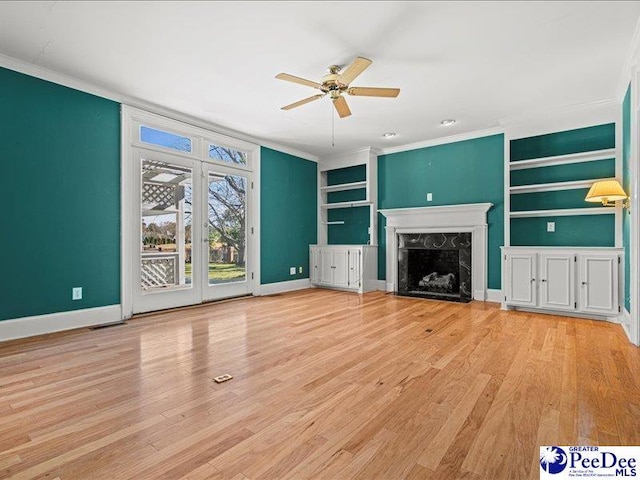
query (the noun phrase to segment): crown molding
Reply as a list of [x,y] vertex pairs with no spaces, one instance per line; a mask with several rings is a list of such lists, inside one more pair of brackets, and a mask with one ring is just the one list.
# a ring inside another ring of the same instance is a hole
[[479,130],[432,139],[408,144],[379,149],[380,154],[384,155],[435,146],[452,143],[505,133],[503,127],[493,127],[487,129]]
[[209,122],[205,120],[164,107],[135,97],[129,96],[94,83],[83,80],[30,63],[0,54],[0,67],[11,70],[60,85],[153,113],[171,118],[187,124],[240,140],[252,143],[315,162],[319,160],[318,156],[284,145],[273,142],[263,138],[253,136]]
[[536,111],[528,114],[505,118],[499,121],[509,139],[516,139],[585,127],[599,124],[617,122],[619,113],[620,103],[615,99],[607,99],[588,103],[569,105]]
[[366,147],[330,156],[324,156],[319,159],[320,170],[323,171],[330,170],[363,164],[367,164],[371,158],[371,154],[380,155],[379,150],[372,147]]
[[621,71],[616,91],[616,100],[620,103],[622,103],[628,87],[631,82],[632,68],[640,63],[640,17],[637,22],[631,42],[628,49],[624,65]]

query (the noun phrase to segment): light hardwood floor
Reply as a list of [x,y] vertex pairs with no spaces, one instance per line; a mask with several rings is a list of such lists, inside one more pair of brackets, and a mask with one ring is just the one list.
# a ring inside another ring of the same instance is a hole
[[[351,479],[539,479],[539,445],[603,444],[640,445],[640,350],[629,344],[618,324],[499,310],[498,304],[480,303],[460,304],[396,297],[378,292],[362,295],[324,290],[307,290],[288,294],[232,301],[131,319],[127,325],[92,331],[86,329],[0,345],[0,478],[95,479]],[[211,380],[223,372],[233,374],[233,380],[219,385]]]

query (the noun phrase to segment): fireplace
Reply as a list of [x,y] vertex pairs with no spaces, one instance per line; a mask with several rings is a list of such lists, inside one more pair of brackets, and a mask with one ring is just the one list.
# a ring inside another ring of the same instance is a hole
[[448,233],[411,233],[398,235],[398,288],[396,293],[400,295],[413,296],[462,302],[468,302],[472,300],[472,285],[471,258],[472,234],[468,232],[452,232]]
[[[432,234],[468,234],[471,247],[468,252],[469,257],[465,259],[466,253],[457,248],[449,248],[459,251],[459,263],[469,265],[469,280],[463,287],[470,291],[472,299],[482,301],[487,300],[487,274],[488,238],[487,213],[492,206],[492,203],[478,203],[427,207],[416,207],[378,210],[386,218],[385,237],[385,254],[386,290],[390,292],[399,292],[402,277],[399,272],[401,248],[409,250],[409,242],[400,248],[401,237],[406,234],[415,239]],[[458,279],[459,287],[462,288],[464,271],[460,270]],[[423,282],[425,283],[437,279],[432,277]],[[423,278],[434,272],[424,273]],[[445,284],[447,279],[438,279]],[[437,275],[444,275],[438,271]],[[497,296],[495,302],[501,297]]]

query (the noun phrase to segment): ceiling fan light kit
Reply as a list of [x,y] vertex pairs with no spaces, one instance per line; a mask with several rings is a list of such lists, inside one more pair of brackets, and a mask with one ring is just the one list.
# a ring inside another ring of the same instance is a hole
[[329,66],[328,71],[322,78],[322,83],[316,82],[284,73],[277,74],[275,78],[318,89],[323,93],[315,95],[282,107],[281,110],[290,110],[319,99],[328,94],[332,100],[335,109],[339,116],[343,118],[351,115],[350,108],[342,94],[346,93],[353,96],[362,96],[396,98],[399,94],[401,89],[395,88],[363,87],[349,87],[350,83],[358,77],[365,69],[371,65],[372,61],[363,57],[357,57],[343,72],[340,66],[334,65]]

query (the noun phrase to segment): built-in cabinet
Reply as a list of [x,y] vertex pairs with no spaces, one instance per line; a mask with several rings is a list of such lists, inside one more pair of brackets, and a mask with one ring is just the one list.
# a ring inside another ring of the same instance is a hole
[[366,245],[327,245],[321,246],[315,245],[310,247],[311,282],[313,286],[343,289],[362,293],[376,289],[377,275],[377,247]]
[[623,253],[621,249],[597,248],[579,248],[503,247],[505,289],[504,296],[504,303],[507,308],[529,308],[562,313],[570,312],[605,317],[618,315],[619,311],[621,262]]

